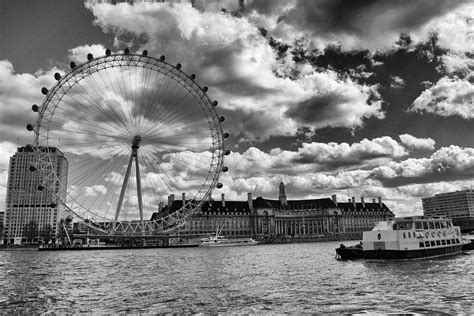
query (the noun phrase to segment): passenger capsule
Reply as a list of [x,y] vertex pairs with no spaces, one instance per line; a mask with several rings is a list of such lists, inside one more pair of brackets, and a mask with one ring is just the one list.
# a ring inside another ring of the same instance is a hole
[[224,122],[225,121],[225,117],[223,116],[220,117],[220,122]]
[[106,49],[105,54],[107,55],[105,56],[110,56],[111,54],[111,50],[110,49]]
[[149,51],[145,50],[142,52],[142,56],[146,56],[144,57],[148,56],[148,52]]
[[75,69],[76,67],[76,63],[72,61],[70,63],[70,67],[71,69]]
[[223,184],[221,183],[217,183],[216,187],[219,189],[223,187]]
[[215,108],[218,104],[218,101],[213,101],[212,104]]
[[225,139],[229,137],[229,133],[225,132],[224,134],[223,132],[223,138],[225,138]]
[[91,61],[93,59],[93,55],[90,53],[86,55],[88,56],[87,57],[88,61]]
[[34,129],[33,125],[29,123],[29,125],[28,123],[26,127],[28,131],[33,131]]
[[45,188],[41,185],[38,185],[37,188],[38,191],[41,191]]
[[182,66],[179,62],[176,66],[176,69],[179,69],[177,70],[181,69]]
[[41,92],[45,95],[47,95],[48,91],[49,90],[45,87],[44,86],[41,90]]
[[227,172],[228,171],[228,167],[227,166],[223,166],[222,168],[222,172]]
[[37,170],[36,166],[32,165],[30,165],[29,168],[30,171],[33,172]]
[[56,80],[60,80],[61,79],[61,75],[60,74],[56,72],[54,75],[54,77]]
[[209,91],[208,90],[208,87],[205,86],[205,88],[204,86],[202,90],[205,92]]
[[32,109],[34,112],[38,112],[39,108],[38,105],[34,104],[32,105]]
[[226,149],[224,152],[225,155],[229,155],[231,153],[230,150]]
[[196,78],[196,75],[195,74],[191,74],[190,78],[193,80],[197,79]]
[[129,48],[125,48],[124,50],[124,54],[129,54],[130,52]]
[[160,56],[160,61],[165,61],[165,56],[163,55]]

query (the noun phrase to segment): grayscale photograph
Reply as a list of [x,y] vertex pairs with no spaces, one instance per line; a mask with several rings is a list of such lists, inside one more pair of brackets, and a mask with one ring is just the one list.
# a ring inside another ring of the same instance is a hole
[[16,0],[0,0],[0,315],[221,314],[376,314],[431,315],[474,314],[474,0]]

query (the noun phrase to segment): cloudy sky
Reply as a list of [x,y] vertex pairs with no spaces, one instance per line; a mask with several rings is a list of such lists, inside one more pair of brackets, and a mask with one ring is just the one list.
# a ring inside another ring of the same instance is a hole
[[107,47],[116,53],[128,46],[133,53],[147,49],[150,56],[165,55],[170,63],[182,63],[185,73],[195,73],[200,84],[209,87],[208,96],[219,101],[218,112],[226,117],[223,128],[231,134],[225,146],[233,152],[224,161],[230,170],[220,178],[225,187],[214,192],[215,199],[224,192],[227,199],[245,200],[248,191],[267,198],[277,198],[280,179],[286,184],[288,199],[319,198],[336,194],[339,200],[363,196],[368,200],[380,196],[396,215],[422,214],[421,198],[438,193],[472,188],[474,181],[474,34],[474,1],[425,0],[395,1],[322,0],[318,1],[227,1],[137,2],[133,4],[101,1],[20,1],[2,2],[0,15],[0,211],[4,208],[9,157],[15,152],[17,146],[33,142],[33,135],[25,129],[25,124],[36,121],[30,105],[42,102],[41,87],[52,87],[54,72],[68,72],[69,61],[85,61],[88,52],[101,56]]

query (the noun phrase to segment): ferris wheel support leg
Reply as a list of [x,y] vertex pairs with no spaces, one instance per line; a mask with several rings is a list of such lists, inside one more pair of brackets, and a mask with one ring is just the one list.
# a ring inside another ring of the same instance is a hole
[[136,175],[137,189],[138,202],[139,206],[139,211],[141,227],[142,232],[144,232],[143,213],[142,193],[141,188],[141,181],[139,169],[138,156],[138,151],[136,151],[135,154]]
[[114,232],[116,229],[116,223],[118,219],[123,202],[124,196],[131,170],[131,167],[133,159],[134,154],[132,152],[127,168],[120,194],[115,216],[114,225]]

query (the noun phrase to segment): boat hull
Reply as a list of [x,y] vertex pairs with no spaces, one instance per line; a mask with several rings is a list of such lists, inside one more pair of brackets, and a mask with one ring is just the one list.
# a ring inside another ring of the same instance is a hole
[[351,246],[347,247],[342,245],[340,247],[336,249],[336,252],[339,259],[344,260],[352,260],[363,259],[363,251],[362,247],[355,246]]
[[384,260],[397,260],[418,259],[439,257],[460,254],[463,250],[461,244],[451,246],[435,248],[416,249],[412,250],[388,250],[384,249],[372,250],[363,250],[363,256],[365,259]]
[[232,242],[224,243],[204,243],[200,244],[200,247],[226,247],[245,246],[251,246],[256,245],[259,243],[256,241],[252,242],[238,243],[230,243]]

